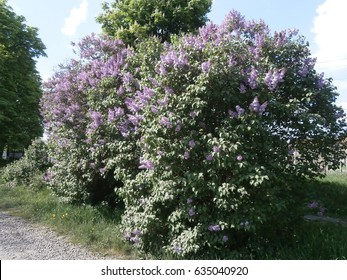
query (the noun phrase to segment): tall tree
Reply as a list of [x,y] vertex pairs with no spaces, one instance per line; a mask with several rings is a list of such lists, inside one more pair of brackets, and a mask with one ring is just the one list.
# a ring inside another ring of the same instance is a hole
[[102,24],[103,31],[110,35],[123,40],[127,45],[132,45],[137,41],[152,35],[159,37],[163,41],[168,41],[171,34],[177,34],[181,32],[192,32],[205,24],[207,20],[206,14],[211,10],[212,0],[116,0],[110,4],[104,2],[103,7],[104,12],[96,20]]
[[6,146],[13,149],[22,149],[28,146],[33,138],[42,135],[42,124],[39,109],[39,102],[41,95],[41,79],[36,68],[36,58],[46,55],[44,51],[46,47],[38,36],[38,29],[25,24],[25,18],[14,13],[11,7],[7,5],[7,0],[0,0],[0,152]]

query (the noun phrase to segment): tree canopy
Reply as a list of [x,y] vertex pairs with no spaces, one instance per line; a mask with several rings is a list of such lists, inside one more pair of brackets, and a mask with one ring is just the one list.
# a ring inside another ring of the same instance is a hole
[[181,32],[191,32],[196,30],[205,24],[207,20],[206,14],[209,12],[212,2],[211,0],[117,0],[109,4],[104,2],[103,7],[104,12],[96,20],[102,24],[103,31],[107,34],[122,40],[128,45],[132,45],[136,40],[140,40],[152,35],[160,38],[162,42],[169,40],[171,34],[177,34]]
[[0,0],[0,129],[0,151],[6,145],[14,149],[21,149],[28,146],[33,138],[42,135],[42,127],[39,109],[39,102],[41,95],[41,80],[36,68],[36,58],[46,55],[44,51],[46,47],[38,36],[38,29],[25,24],[25,18],[14,13],[11,7],[7,5],[6,1]]

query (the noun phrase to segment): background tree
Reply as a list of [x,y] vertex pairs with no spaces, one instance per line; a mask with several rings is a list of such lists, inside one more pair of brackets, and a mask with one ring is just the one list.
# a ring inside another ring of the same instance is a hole
[[193,32],[206,23],[207,19],[206,15],[210,10],[212,0],[117,0],[110,4],[104,2],[103,7],[104,12],[96,20],[102,24],[103,31],[107,34],[123,40],[126,44],[131,45],[137,40],[147,38],[152,35],[157,36],[163,41],[168,41],[171,34],[177,34],[181,32]]
[[25,25],[25,17],[16,15],[6,1],[0,0],[0,129],[0,152],[6,145],[13,149],[22,149],[28,146],[33,138],[42,135],[42,127],[39,109],[39,102],[41,95],[41,80],[36,68],[36,63],[35,59],[41,56],[45,56],[44,45],[37,33],[38,29]]

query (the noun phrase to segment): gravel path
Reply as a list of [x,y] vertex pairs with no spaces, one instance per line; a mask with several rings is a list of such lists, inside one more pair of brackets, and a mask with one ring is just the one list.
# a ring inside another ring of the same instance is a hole
[[60,236],[47,228],[33,224],[25,220],[0,211],[0,259],[15,260],[76,260],[99,259],[103,259],[103,257],[89,252],[85,249],[79,246],[72,244],[66,237]]

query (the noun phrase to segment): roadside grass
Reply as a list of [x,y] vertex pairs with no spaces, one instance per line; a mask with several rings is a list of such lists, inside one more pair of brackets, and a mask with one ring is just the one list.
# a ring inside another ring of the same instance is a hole
[[121,212],[117,210],[112,210],[105,206],[78,206],[60,202],[58,198],[53,196],[49,190],[45,189],[36,190],[21,186],[11,187],[2,185],[0,181],[0,210],[28,219],[36,223],[45,225],[53,229],[59,234],[70,237],[71,242],[81,244],[85,246],[90,250],[107,258],[128,259],[138,259],[139,255],[128,244],[124,243],[119,227]]
[[[141,254],[128,244],[124,243],[122,234],[119,227],[122,211],[115,209],[111,209],[104,205],[94,207],[90,206],[73,205],[61,202],[46,189],[35,189],[22,186],[13,186],[0,182],[0,209],[50,227],[60,234],[68,236],[72,242],[82,244],[91,250],[108,258],[133,259],[171,259],[172,256],[160,254],[153,256]],[[307,259],[347,259],[347,227],[331,223],[315,221],[316,222],[303,222],[299,228],[293,229],[293,241],[285,244],[276,244],[271,250],[258,252],[257,259],[292,259],[296,260]],[[324,215],[341,218],[347,220],[347,174],[328,174],[327,178],[310,181],[303,186],[306,203],[317,201],[321,207],[326,208]],[[303,205],[307,214],[314,214],[312,210]]]

